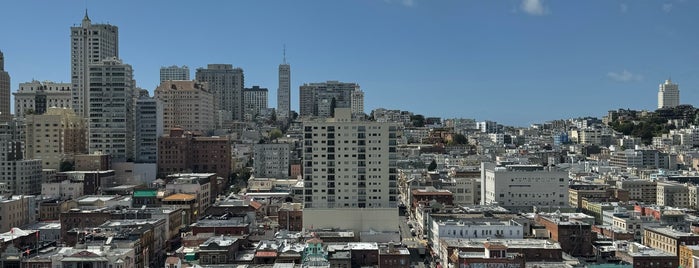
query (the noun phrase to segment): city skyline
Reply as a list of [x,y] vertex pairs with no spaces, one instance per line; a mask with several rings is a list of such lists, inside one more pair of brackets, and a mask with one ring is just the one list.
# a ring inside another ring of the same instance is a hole
[[[0,48],[5,57],[5,69],[12,78],[11,91],[16,93],[19,83],[34,81],[70,82],[70,25],[80,25],[86,7],[93,23],[108,23],[119,27],[119,58],[133,67],[138,86],[152,92],[158,86],[160,66],[186,65],[194,69],[217,63],[229,64],[244,69],[247,88],[256,85],[270,89],[269,95],[277,96],[278,66],[283,61],[282,48],[286,43],[288,63],[294,67],[291,84],[291,108],[299,113],[299,85],[334,80],[359,84],[365,93],[365,112],[379,107],[408,110],[428,116],[473,118],[520,126],[554,119],[592,115],[597,116],[618,108],[655,110],[657,102],[657,86],[670,76],[682,89],[681,104],[696,104],[699,68],[690,64],[699,58],[699,38],[692,33],[698,4],[688,1],[641,2],[619,1],[590,1],[564,4],[551,1],[444,2],[377,0],[373,1],[311,2],[271,2],[275,8],[255,2],[178,4],[164,5],[160,2],[75,2],[61,3],[30,1],[10,5],[0,20],[6,26],[21,20],[23,27],[4,27],[0,32],[6,41]],[[334,9],[349,14],[361,14],[360,19],[338,19]],[[202,18],[177,20],[161,17],[192,18],[192,14],[205,14]],[[269,107],[278,107],[274,97],[270,97]],[[33,14],[31,21],[22,18],[23,14]]]

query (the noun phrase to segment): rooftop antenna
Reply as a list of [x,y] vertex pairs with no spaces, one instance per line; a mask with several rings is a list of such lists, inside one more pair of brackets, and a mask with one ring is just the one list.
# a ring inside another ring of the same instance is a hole
[[284,43],[283,48],[283,64],[286,64],[286,47]]

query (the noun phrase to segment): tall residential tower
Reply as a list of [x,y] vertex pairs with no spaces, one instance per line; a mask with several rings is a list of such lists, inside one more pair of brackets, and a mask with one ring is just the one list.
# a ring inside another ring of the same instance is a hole
[[7,122],[11,120],[10,103],[10,77],[8,73],[4,69],[4,57],[2,52],[0,50],[0,123]]
[[89,116],[89,96],[90,92],[89,87],[90,83],[89,70],[89,66],[95,64],[99,64],[103,59],[113,57],[118,57],[118,27],[107,24],[92,24],[87,14],[87,9],[85,15],[82,21],[81,25],[71,27],[71,73],[73,108],[77,114],[86,118]]
[[278,79],[279,84],[277,94],[277,120],[283,121],[288,119],[290,116],[290,90],[291,86],[290,79],[290,65],[286,62],[285,49],[284,50],[284,56],[283,63],[279,65],[279,75]]
[[206,69],[200,67],[196,71],[196,80],[200,82],[207,82],[210,90],[214,97],[214,106],[216,110],[223,110],[231,113],[232,117],[225,119],[239,120],[243,120],[243,97],[244,79],[243,70],[240,68],[235,68],[230,64],[208,64]]
[[667,79],[664,83],[659,85],[658,100],[658,109],[663,108],[672,108],[680,105],[680,94],[678,84],[672,83],[671,79]]
[[171,80],[190,80],[190,71],[188,66],[184,65],[181,67],[174,65],[167,67],[161,67],[160,70],[160,82]]

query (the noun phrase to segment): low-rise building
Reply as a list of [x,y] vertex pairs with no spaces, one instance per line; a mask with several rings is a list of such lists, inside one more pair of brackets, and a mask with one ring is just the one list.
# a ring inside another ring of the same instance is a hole
[[665,227],[648,227],[644,229],[643,245],[669,253],[675,256],[679,256],[680,246],[683,245],[699,245],[699,235],[677,231],[673,229]]

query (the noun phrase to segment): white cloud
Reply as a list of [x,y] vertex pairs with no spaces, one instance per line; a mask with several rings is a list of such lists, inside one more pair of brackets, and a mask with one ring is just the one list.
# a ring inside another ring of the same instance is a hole
[[623,70],[623,71],[618,73],[616,72],[608,72],[607,75],[610,79],[620,82],[624,82],[639,81],[643,79],[642,75],[632,73],[627,70]]
[[662,5],[662,10],[666,13],[667,13],[671,12],[673,8],[673,4],[669,3],[666,3]]
[[528,14],[538,16],[548,14],[548,8],[543,4],[543,0],[523,0],[522,4],[521,5],[521,9]]
[[621,13],[626,13],[628,10],[628,5],[624,3],[620,4],[620,9]]

